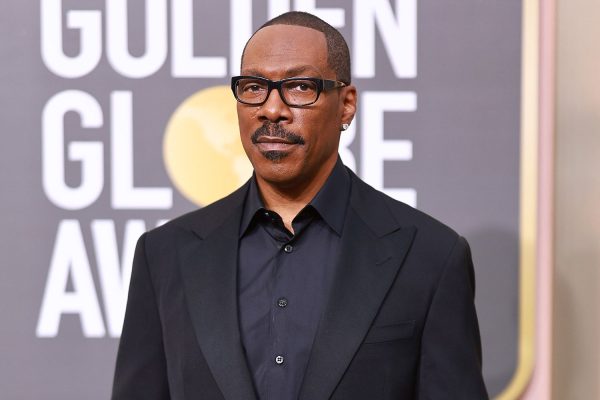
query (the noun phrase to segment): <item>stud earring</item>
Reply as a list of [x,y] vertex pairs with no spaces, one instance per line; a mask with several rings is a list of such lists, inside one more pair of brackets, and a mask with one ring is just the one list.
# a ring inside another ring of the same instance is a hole
[[344,122],[341,126],[341,131],[345,131],[349,128],[349,124],[345,123]]

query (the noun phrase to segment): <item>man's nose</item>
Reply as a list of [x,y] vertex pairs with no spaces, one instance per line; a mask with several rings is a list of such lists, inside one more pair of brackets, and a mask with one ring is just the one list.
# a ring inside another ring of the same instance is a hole
[[259,119],[263,121],[278,122],[282,121],[291,120],[292,114],[290,108],[285,103],[281,97],[277,89],[273,89],[269,94],[265,103],[260,106],[257,114]]

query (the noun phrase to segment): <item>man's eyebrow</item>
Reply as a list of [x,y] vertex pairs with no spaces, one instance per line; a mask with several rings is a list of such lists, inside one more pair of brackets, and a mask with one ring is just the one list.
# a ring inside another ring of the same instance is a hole
[[[285,70],[284,75],[286,77],[295,77],[304,75],[308,74],[321,76],[320,71],[316,68],[312,66],[308,65],[292,67]],[[251,68],[249,69],[245,69],[243,72],[244,75],[248,75],[267,78],[263,72],[257,69]]]
[[307,66],[301,66],[290,68],[286,70],[286,76],[292,77],[295,76],[299,76],[308,72],[315,73],[320,76],[320,73],[317,68],[314,67],[309,65],[305,65]]

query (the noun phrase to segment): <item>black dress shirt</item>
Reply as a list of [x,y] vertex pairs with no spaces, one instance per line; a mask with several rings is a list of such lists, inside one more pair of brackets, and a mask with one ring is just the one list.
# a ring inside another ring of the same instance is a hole
[[339,158],[336,165],[322,188],[310,203],[299,212],[292,222],[294,235],[285,227],[280,216],[273,211],[265,209],[254,177],[251,183],[245,203],[240,229],[238,272],[238,297],[241,337],[257,394],[260,400],[295,400],[298,396],[321,315],[325,305],[335,266],[350,192],[350,177]]

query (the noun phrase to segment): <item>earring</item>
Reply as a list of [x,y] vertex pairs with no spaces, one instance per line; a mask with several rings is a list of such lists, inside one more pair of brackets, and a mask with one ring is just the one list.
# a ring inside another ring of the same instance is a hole
[[347,123],[343,123],[341,126],[340,130],[342,131],[346,131],[349,127],[349,124]]

